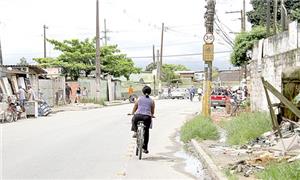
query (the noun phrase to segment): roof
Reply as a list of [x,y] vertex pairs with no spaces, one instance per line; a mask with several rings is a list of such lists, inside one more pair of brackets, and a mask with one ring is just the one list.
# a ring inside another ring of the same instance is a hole
[[175,71],[176,74],[194,74],[196,72],[194,71]]
[[44,69],[39,66],[35,65],[0,65],[0,67],[10,68],[8,67],[10,67],[14,70],[10,71],[7,71],[7,73],[13,73],[15,70],[16,74],[26,74],[29,72],[25,72],[19,69],[22,68],[28,68],[37,74],[47,74],[47,73]]

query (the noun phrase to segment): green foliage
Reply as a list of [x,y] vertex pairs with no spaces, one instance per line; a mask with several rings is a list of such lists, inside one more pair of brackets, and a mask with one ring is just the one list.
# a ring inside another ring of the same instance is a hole
[[29,65],[29,64],[26,59],[27,58],[23,57],[19,60],[19,64],[18,62],[17,65]]
[[268,166],[265,170],[258,174],[257,175],[260,179],[267,180],[284,180],[282,179],[291,180],[299,180],[300,178],[300,161],[296,161],[291,163],[286,162],[280,163],[273,163]]
[[224,173],[228,179],[229,180],[238,180],[238,178],[234,173],[233,175],[230,171],[230,169],[226,168],[224,171]]
[[228,139],[227,137],[227,142],[232,145],[238,145],[245,144],[254,139],[260,136],[264,133],[271,130],[272,125],[271,122],[270,118],[267,113],[256,112],[254,113],[243,113],[238,116],[227,122],[223,122],[224,129],[227,131]]
[[213,123],[211,119],[201,116],[196,116],[195,118],[185,123],[181,128],[181,140],[186,143],[187,142],[194,138],[199,139],[205,140],[206,139],[210,139],[214,140],[218,139],[219,135],[218,131],[216,127]]
[[244,32],[239,34],[235,39],[233,51],[231,55],[231,62],[233,65],[238,67],[248,63],[247,52],[248,50],[252,50],[252,48],[255,42],[258,40],[266,37],[266,29],[262,27],[255,27],[249,32]]
[[[253,8],[254,9],[248,12],[247,11],[248,21],[254,26],[266,26],[267,8],[266,1],[260,0],[251,0],[251,4]],[[285,0],[285,6],[287,10],[288,14],[288,18],[293,21],[296,20],[300,21],[300,0]],[[274,20],[274,0],[270,0],[270,5],[271,5],[270,9],[271,15],[271,26],[273,26]],[[281,16],[280,11],[281,11],[280,6],[281,1],[278,1],[278,5],[277,18],[278,26],[280,23]]]
[[[86,39],[82,41],[75,39],[71,40],[65,40],[61,42],[56,40],[48,40],[54,47],[54,49],[59,51],[62,53],[56,58],[35,58],[34,60],[39,63],[43,67],[63,67],[63,75],[70,76],[73,80],[77,80],[81,72],[85,72],[86,77],[95,69],[95,57],[96,55],[95,40]],[[119,48],[118,50],[117,45],[110,45],[101,47],[100,52],[101,65],[101,69],[103,73],[108,73],[116,77],[124,75],[128,79],[131,73],[139,73],[141,69],[134,67],[133,61],[124,54],[121,54]]]
[[170,82],[174,79],[177,79],[178,77],[179,76],[175,74],[175,71],[184,71],[189,70],[186,66],[182,65],[170,64],[163,64],[162,67],[162,81],[166,82]]

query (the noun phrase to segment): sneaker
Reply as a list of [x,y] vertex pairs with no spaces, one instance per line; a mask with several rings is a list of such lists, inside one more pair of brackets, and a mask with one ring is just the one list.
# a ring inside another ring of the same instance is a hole
[[134,133],[132,137],[133,138],[137,138],[137,133]]
[[147,150],[143,149],[143,151],[146,155],[147,154],[150,152]]

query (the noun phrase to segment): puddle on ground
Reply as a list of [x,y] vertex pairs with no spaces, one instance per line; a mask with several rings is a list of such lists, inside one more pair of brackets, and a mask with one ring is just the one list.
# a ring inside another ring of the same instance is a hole
[[[205,172],[205,170],[203,167],[202,163],[195,157],[190,153],[186,152],[183,148],[181,148],[181,150],[173,154],[177,157],[184,159],[184,165],[185,163],[184,170],[184,171],[192,175],[198,179],[200,179],[204,180],[210,179]],[[176,135],[176,142],[180,143],[182,145],[181,147],[183,147],[183,143],[180,140],[179,134],[177,137]]]

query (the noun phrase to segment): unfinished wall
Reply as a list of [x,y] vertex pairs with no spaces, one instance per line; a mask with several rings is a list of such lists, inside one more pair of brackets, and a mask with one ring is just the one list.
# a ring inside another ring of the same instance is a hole
[[50,106],[61,105],[65,104],[65,77],[55,77],[57,78],[47,79],[39,79],[39,87],[41,94],[42,92],[42,97]]
[[[255,44],[253,49],[252,60],[249,66],[251,74],[250,77],[251,92],[250,90],[251,98],[251,106],[252,110],[257,111],[267,111],[268,109],[265,93],[264,89],[261,82],[261,77],[263,77],[279,91],[281,92],[282,77],[282,73],[285,69],[289,67],[300,66],[300,29],[295,21],[289,25],[289,31],[284,32],[275,36],[270,37],[266,39],[261,40]],[[275,96],[271,95],[271,101],[274,103],[279,102]]]

